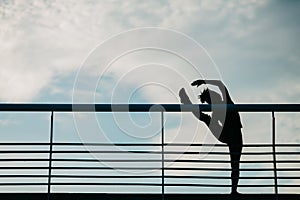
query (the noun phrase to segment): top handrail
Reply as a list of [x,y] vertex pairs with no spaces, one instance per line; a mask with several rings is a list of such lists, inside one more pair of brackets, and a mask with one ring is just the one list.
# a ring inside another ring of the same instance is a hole
[[[0,112],[52,112],[50,111],[59,112],[190,112],[194,110],[209,111],[211,110],[211,106],[206,104],[185,104],[187,105],[179,104],[44,104],[46,103],[40,104],[16,103],[0,103]],[[226,109],[231,111],[248,112],[300,112],[300,104],[226,104],[228,105],[220,104],[213,105],[213,109],[223,109],[226,105]]]

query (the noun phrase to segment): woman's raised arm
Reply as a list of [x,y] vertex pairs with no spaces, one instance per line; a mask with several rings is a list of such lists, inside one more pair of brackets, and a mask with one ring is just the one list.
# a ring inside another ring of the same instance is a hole
[[199,79],[201,80],[197,80],[191,83],[192,86],[197,86],[197,87],[201,85],[206,84],[215,85],[215,86],[219,87],[220,91],[221,91],[224,103],[233,103],[233,102],[226,87],[221,80],[203,80]]

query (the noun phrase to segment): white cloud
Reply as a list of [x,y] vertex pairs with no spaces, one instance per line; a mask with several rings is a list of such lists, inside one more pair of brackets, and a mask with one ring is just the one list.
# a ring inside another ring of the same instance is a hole
[[[24,2],[16,1],[18,2],[11,2],[6,5],[2,4],[1,7],[4,12],[0,20],[2,25],[0,39],[3,44],[0,48],[1,68],[1,72],[0,77],[2,81],[1,86],[2,92],[0,98],[5,101],[9,102],[16,101],[31,101],[39,97],[38,94],[51,85],[52,80],[76,70],[89,51],[100,41],[109,36],[109,34],[116,31],[119,27],[109,28],[109,15],[113,8],[111,4],[104,6],[106,4],[101,4],[97,6],[97,10],[91,5],[80,3],[73,3],[64,1],[64,3],[55,2],[49,3],[40,1]],[[89,9],[99,12],[94,19],[89,16]]]
[[[2,61],[1,73],[2,87],[3,91],[0,96],[3,101],[33,101],[38,98],[38,94],[42,92],[52,84],[54,79],[63,79],[65,74],[76,71],[81,62],[92,48],[111,35],[130,28],[140,26],[159,26],[172,28],[193,34],[201,30],[200,36],[204,36],[211,41],[214,34],[220,34],[222,39],[235,37],[239,38],[251,35],[261,23],[247,24],[244,20],[257,21],[256,12],[257,8],[265,6],[267,1],[252,1],[230,2],[216,1],[156,1],[116,1],[94,2],[78,1],[74,2],[68,1],[38,1],[24,2],[20,1],[10,2],[2,2],[0,7],[2,14],[0,18],[1,22],[0,36],[1,44],[0,56]],[[213,47],[212,52],[216,49],[221,49],[212,56],[218,58],[220,53],[228,57],[225,52],[229,52],[236,47],[229,43],[212,45],[214,42],[209,42],[209,46]],[[23,84],[30,79],[28,87]]]

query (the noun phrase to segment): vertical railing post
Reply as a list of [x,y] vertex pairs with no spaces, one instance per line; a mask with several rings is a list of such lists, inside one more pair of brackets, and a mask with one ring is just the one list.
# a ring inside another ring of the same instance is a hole
[[278,200],[278,190],[277,173],[277,169],[276,152],[276,142],[275,125],[275,115],[273,110],[272,113],[272,142],[273,158],[273,162],[274,178],[274,185],[275,195],[275,199]]
[[162,147],[161,151],[162,163],[161,162],[162,172],[161,170],[162,176],[162,184],[161,182],[162,188],[162,200],[164,200],[165,188],[165,182],[164,178],[165,179],[164,175],[165,171],[164,166],[164,159],[165,161],[164,154],[164,144],[165,146],[164,141],[164,113],[162,110],[161,115],[161,149]]
[[49,152],[49,163],[48,180],[48,184],[47,199],[50,200],[51,198],[51,184],[52,168],[52,158],[53,142],[53,123],[54,119],[53,121],[54,114],[52,110],[51,114],[50,127],[50,139],[49,143],[50,147]]

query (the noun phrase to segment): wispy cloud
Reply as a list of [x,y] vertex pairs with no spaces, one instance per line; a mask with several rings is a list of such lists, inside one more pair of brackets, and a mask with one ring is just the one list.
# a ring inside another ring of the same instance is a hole
[[[160,26],[183,31],[197,37],[201,43],[203,35],[207,44],[216,38],[243,38],[254,33],[249,22],[256,19],[257,8],[265,6],[266,1],[242,1],[237,3],[216,1],[207,2],[189,1],[156,1],[133,1],[118,1],[95,2],[78,1],[74,3],[70,1],[58,2],[41,1],[21,2],[17,1],[7,2],[1,2],[1,48],[1,80],[6,80],[1,83],[2,92],[0,98],[4,101],[33,101],[40,97],[39,94],[46,91],[49,86],[55,84],[53,80],[59,77],[63,79],[65,74],[71,73],[77,70],[79,65],[93,47],[110,36],[123,30],[139,26]],[[245,19],[250,26],[244,26]],[[223,48],[229,47],[230,43]],[[63,86],[59,85],[60,91]],[[213,38],[209,38],[213,34]],[[234,49],[234,46],[229,49]]]

